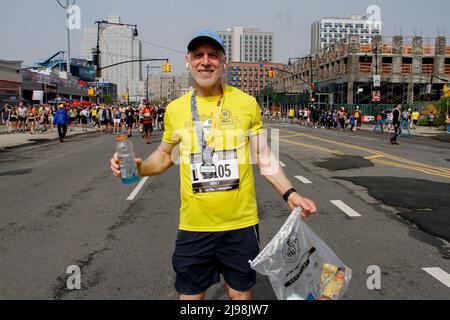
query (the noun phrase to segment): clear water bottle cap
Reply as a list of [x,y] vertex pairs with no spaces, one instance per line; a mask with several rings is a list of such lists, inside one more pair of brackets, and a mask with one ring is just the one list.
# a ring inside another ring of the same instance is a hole
[[123,141],[128,140],[128,136],[126,135],[120,135],[122,136],[117,136],[116,139],[118,141]]

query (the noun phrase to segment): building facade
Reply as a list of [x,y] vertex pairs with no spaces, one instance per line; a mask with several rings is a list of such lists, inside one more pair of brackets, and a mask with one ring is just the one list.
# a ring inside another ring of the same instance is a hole
[[165,100],[173,100],[181,96],[190,90],[190,78],[189,74],[185,74],[174,76],[169,76],[161,74],[157,74],[159,75],[154,75],[149,78],[149,101],[156,100],[160,101]]
[[[341,104],[357,106],[362,105],[381,106],[402,104],[422,108],[426,102],[439,100],[444,84],[450,81],[450,39],[442,36],[434,37],[409,37],[397,36],[388,38],[375,35],[371,44],[361,43],[361,38],[355,34],[350,37],[325,49],[314,55],[303,58],[285,69],[296,76],[285,73],[279,73],[276,81],[272,85],[273,89],[279,92],[314,93],[316,105],[319,98],[325,105],[337,105]],[[312,88],[302,80],[315,84]],[[378,75],[381,81],[375,81]]]
[[21,94],[22,79],[21,68],[22,61],[12,61],[0,60],[0,108],[2,108],[4,103],[9,102],[7,103],[17,104],[20,102]]
[[359,35],[361,44],[371,44],[374,36],[382,35],[382,21],[370,20],[364,16],[354,15],[346,18],[333,17],[323,18],[313,23],[311,27],[311,54],[315,54],[325,48],[344,39],[351,35]]
[[53,73],[40,72],[36,70],[22,70],[22,97],[27,101],[33,103],[39,103],[42,101],[33,100],[33,93],[36,91],[40,91],[43,93],[42,100],[43,103],[53,100],[58,97],[64,97],[69,100],[86,101],[90,100],[87,89],[89,88],[89,84],[79,80],[73,79],[64,79]]
[[282,68],[283,64],[259,62],[259,63],[232,62],[227,65],[226,70],[225,83],[231,86],[233,86],[255,97],[259,95],[260,91],[269,85],[269,72],[274,68]]
[[[134,35],[134,28],[126,26],[106,25],[100,29],[100,49],[101,53],[100,66],[103,67],[130,60],[142,60],[142,44]],[[129,63],[102,70],[102,82],[116,83],[119,96],[129,95],[130,96],[138,96],[142,94],[142,62]],[[84,35],[81,46],[81,57],[89,60],[93,60],[92,50],[97,46],[97,28],[89,28],[84,30]],[[108,22],[113,23],[120,23],[120,16],[108,16]]]
[[274,56],[273,52],[274,44],[274,37],[272,32],[264,32],[257,29],[245,28],[242,26],[235,26],[234,28],[227,31],[219,31],[218,33],[224,41],[227,58],[228,62],[251,62],[266,61],[272,64]]

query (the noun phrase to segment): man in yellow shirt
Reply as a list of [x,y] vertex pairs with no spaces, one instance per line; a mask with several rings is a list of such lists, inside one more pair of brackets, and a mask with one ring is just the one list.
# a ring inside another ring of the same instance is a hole
[[295,109],[292,107],[291,107],[288,114],[289,114],[290,123],[292,124],[294,122],[295,114]]
[[[219,282],[221,273],[224,278],[229,299],[247,300],[252,298],[252,289],[256,281],[256,275],[247,261],[254,259],[259,253],[257,205],[250,151],[262,174],[284,198],[291,209],[302,207],[302,216],[307,217],[317,211],[314,202],[299,195],[280,167],[279,163],[271,151],[263,134],[260,109],[254,98],[233,87],[221,85],[221,77],[226,67],[226,59],[223,41],[216,33],[205,31],[194,36],[189,43],[186,66],[195,82],[195,90],[170,103],[166,109],[165,120],[166,129],[160,146],[147,160],[135,159],[141,176],[155,176],[163,173],[176,163],[173,154],[175,147],[179,146],[181,202],[179,230],[172,264],[177,275],[175,286],[182,300],[204,300],[208,288]],[[114,175],[120,176],[117,154],[111,160],[111,169]]]
[[418,122],[420,119],[420,113],[416,110],[412,113],[411,118],[413,123],[412,124],[412,129],[416,130],[416,125],[417,127]]

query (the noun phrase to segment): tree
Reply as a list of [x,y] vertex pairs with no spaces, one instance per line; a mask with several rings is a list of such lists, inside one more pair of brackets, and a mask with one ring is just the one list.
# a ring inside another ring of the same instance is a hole
[[105,104],[110,105],[112,104],[112,99],[111,95],[103,95],[103,97],[102,97]]
[[272,102],[273,106],[278,106],[279,101],[279,97],[277,91],[275,90],[273,90],[272,95]]
[[449,116],[450,98],[450,97],[442,97],[437,106],[436,122],[435,122],[437,126],[445,126],[448,115]]

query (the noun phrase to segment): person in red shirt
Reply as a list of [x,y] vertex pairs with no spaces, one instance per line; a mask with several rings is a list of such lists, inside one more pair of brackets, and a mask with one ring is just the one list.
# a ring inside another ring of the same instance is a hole
[[146,105],[142,110],[143,121],[146,143],[149,144],[151,143],[151,134],[153,130],[153,109],[150,105]]

